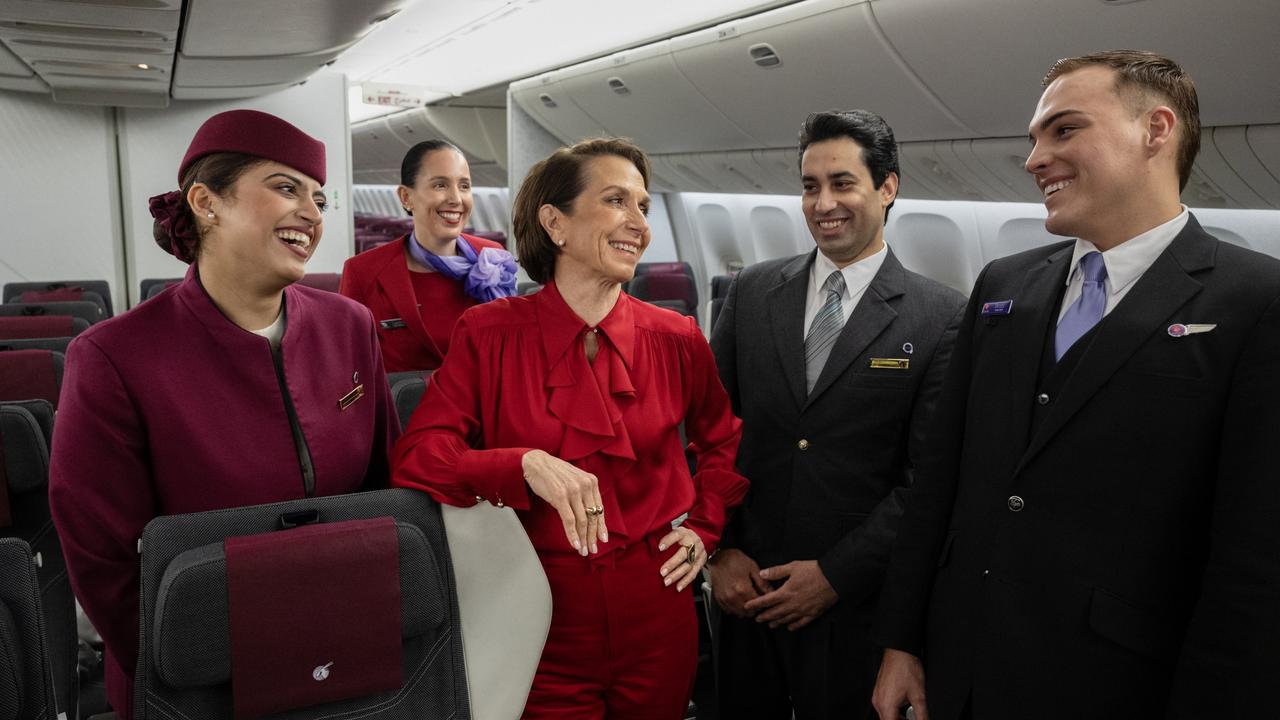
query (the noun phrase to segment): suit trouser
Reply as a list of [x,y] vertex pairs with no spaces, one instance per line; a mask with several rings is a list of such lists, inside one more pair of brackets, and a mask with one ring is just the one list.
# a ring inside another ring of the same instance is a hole
[[698,631],[693,599],[696,582],[680,592],[664,585],[658,569],[675,552],[670,548],[660,553],[656,550],[659,532],[597,560],[569,554],[541,555],[552,593],[553,614],[549,633],[523,716],[527,719],[681,720],[687,707],[696,673]]
[[871,609],[851,608],[838,604],[809,625],[793,632],[783,628],[771,629],[752,620],[722,614],[718,650],[718,695],[721,717],[727,720],[743,718],[790,720],[793,710],[796,720],[825,720],[829,718],[856,720],[874,716],[870,701],[881,653],[870,640]]

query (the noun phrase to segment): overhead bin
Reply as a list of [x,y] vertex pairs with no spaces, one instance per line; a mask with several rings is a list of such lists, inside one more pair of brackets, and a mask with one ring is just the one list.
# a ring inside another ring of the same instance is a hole
[[[175,97],[247,97],[261,94],[262,88],[285,87],[302,82],[364,36],[381,20],[396,13],[406,0],[228,0],[188,0],[182,42],[174,69],[173,91]],[[254,33],[244,33],[245,27],[253,27]]]
[[[490,157],[485,157],[469,152],[466,146],[432,123],[424,108],[372,119],[353,125],[351,129],[352,155],[355,182],[369,184],[399,184],[401,162],[408,149],[419,142],[434,139],[444,139],[459,146],[469,163],[474,186],[505,187],[507,183],[505,164],[505,142],[503,146],[502,165]],[[448,117],[454,118],[450,113],[443,113]]]
[[[180,20],[181,0],[121,0],[104,3],[55,2],[27,0],[0,0],[0,41],[7,50],[0,59],[0,88],[52,92],[55,101],[63,102],[151,107],[164,107],[168,102],[171,69]],[[26,70],[11,63],[15,56]]]
[[1148,0],[1126,3],[1097,2],[1028,3],[1024,0],[985,0],[978,12],[972,3],[949,0],[879,0],[869,6],[883,35],[919,77],[978,137],[1023,136],[1041,91],[1040,80],[1056,59],[1102,50],[1135,47],[1171,55],[1196,78],[1203,124],[1211,126],[1280,122],[1280,94],[1271,90],[1280,71],[1280,53],[1275,53],[1275,30],[1280,27],[1280,3],[1251,0],[1225,0],[1209,3],[1198,0]]
[[[794,145],[805,114],[813,110],[867,108],[885,117],[900,141],[968,137],[979,133],[959,122],[915,76],[878,29],[869,3],[862,0],[809,0],[672,39],[672,54],[679,70],[722,116],[729,118],[755,141],[755,147],[782,147]],[[702,122],[701,115],[680,113],[680,117],[668,117],[663,129],[682,128]],[[716,149],[734,149],[712,145]]]
[[760,145],[739,128],[734,118],[727,116],[709,102],[682,73],[672,58],[667,40],[574,66],[559,76],[558,89],[608,134],[629,137],[649,152],[660,153],[698,152],[708,149],[748,149]]
[[558,78],[567,71],[554,71],[511,84],[510,97],[528,114],[563,143],[571,144],[580,139],[607,134],[603,124],[594,119],[573,101],[568,92],[559,83]]
[[505,168],[507,164],[506,108],[472,107],[457,107],[442,105],[423,108],[421,112],[425,119],[438,129],[442,137],[446,138],[470,156]]

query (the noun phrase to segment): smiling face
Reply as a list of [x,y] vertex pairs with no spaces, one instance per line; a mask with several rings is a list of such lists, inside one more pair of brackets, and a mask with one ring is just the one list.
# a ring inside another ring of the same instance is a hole
[[[1168,212],[1168,186],[1172,185],[1173,206],[1177,204],[1176,174],[1171,159],[1158,164],[1152,160],[1171,139],[1172,112],[1163,107],[1145,111],[1116,91],[1115,70],[1101,66],[1088,66],[1056,78],[1044,91],[1028,129],[1033,148],[1025,165],[1041,191],[1047,211],[1046,230],[1057,235],[1082,238],[1104,249],[1157,225]],[[1153,216],[1152,209],[1159,208],[1159,215]],[[1173,144],[1162,152],[1172,152]]]
[[323,210],[327,203],[319,183],[299,171],[279,163],[264,161],[245,171],[224,195],[206,197],[207,207],[215,214],[199,259],[202,269],[258,287],[282,287],[299,279],[305,274],[305,265],[318,246],[323,230]]
[[883,245],[883,231],[886,208],[895,200],[898,181],[896,173],[889,173],[879,188],[874,187],[872,176],[864,160],[862,147],[850,137],[839,137],[810,144],[805,150],[801,160],[803,190],[802,208],[809,230],[821,252],[840,268],[878,252]]
[[441,148],[423,155],[413,187],[399,186],[398,193],[404,207],[412,213],[415,233],[421,242],[438,243],[456,239],[466,225],[473,207],[472,184],[468,163],[463,155],[450,148]]
[[582,278],[594,281],[618,284],[629,281],[634,275],[636,266],[650,241],[650,229],[647,221],[650,199],[642,175],[631,161],[615,155],[601,155],[588,160],[583,169],[583,189],[575,199],[570,213],[565,213],[550,205],[543,205],[539,215],[550,237],[562,249],[556,260],[555,276],[558,283],[567,278]]

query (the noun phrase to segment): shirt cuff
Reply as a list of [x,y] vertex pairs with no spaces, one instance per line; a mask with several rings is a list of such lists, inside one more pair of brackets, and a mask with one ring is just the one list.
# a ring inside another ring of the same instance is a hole
[[475,494],[477,503],[483,500],[497,507],[509,507],[527,511],[530,507],[528,488],[523,473],[522,458],[531,448],[502,448],[487,450],[469,450],[462,455],[456,467],[458,483]]

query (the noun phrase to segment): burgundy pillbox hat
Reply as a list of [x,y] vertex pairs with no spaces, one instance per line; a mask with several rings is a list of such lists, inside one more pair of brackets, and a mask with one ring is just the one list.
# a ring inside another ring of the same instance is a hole
[[220,152],[243,153],[284,164],[304,173],[323,185],[326,179],[325,145],[279,117],[264,112],[242,109],[223,112],[208,119],[196,132],[178,170],[179,185],[183,174],[192,163],[204,156]]

